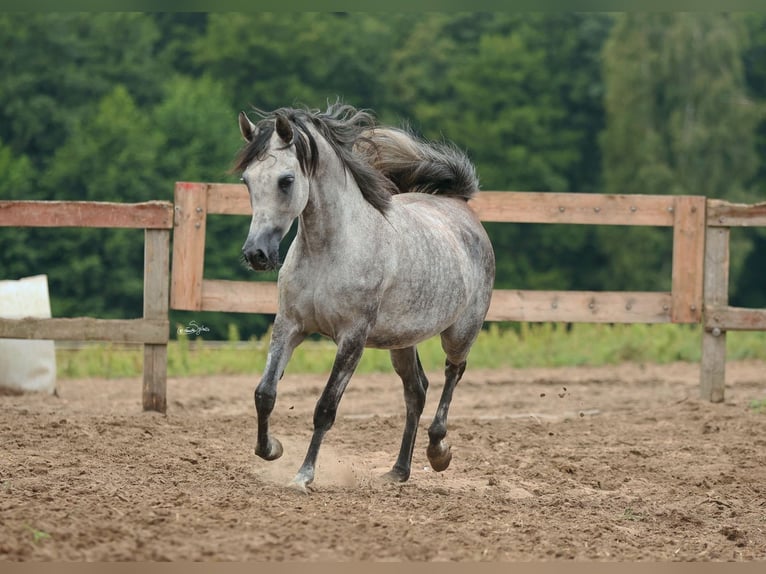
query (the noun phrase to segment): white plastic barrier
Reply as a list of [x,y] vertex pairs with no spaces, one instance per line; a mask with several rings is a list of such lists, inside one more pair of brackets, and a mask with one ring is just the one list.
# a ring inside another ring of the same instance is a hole
[[[46,340],[0,339],[0,391],[21,392],[34,391],[52,393],[56,392],[56,362],[54,341]],[[18,319],[26,317],[51,318],[51,313],[47,275],[39,275],[18,280],[8,280],[0,281],[0,318]]]

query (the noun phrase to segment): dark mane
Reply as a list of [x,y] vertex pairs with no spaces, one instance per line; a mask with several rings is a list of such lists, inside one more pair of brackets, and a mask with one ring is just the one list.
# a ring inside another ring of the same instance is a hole
[[264,157],[274,130],[277,116],[281,116],[289,120],[292,125],[295,136],[291,145],[295,145],[297,157],[305,176],[315,175],[319,162],[319,154],[315,138],[309,126],[318,132],[329,144],[346,169],[350,172],[365,199],[380,212],[385,212],[390,203],[392,194],[398,192],[396,185],[364,157],[354,152],[354,147],[364,132],[375,126],[374,118],[369,113],[341,103],[336,103],[329,106],[325,112],[303,109],[281,108],[269,113],[259,110],[255,110],[263,119],[257,123],[257,132],[252,141],[246,144],[235,159],[233,171],[243,171],[250,163]]

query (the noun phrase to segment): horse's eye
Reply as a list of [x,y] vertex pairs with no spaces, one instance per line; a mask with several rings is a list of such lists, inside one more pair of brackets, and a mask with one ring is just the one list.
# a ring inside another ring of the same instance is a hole
[[293,175],[287,174],[288,175],[283,175],[279,177],[278,184],[279,188],[284,192],[288,192],[295,179]]

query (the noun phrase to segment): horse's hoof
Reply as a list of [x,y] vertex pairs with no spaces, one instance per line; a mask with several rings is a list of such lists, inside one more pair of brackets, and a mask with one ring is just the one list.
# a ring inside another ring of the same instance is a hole
[[272,461],[277,459],[283,455],[283,448],[281,442],[275,438],[269,438],[267,449],[263,453],[257,444],[254,453],[258,456],[268,461]]
[[394,468],[381,476],[381,480],[388,483],[402,483],[407,481],[409,477],[409,472],[404,471],[400,469]]
[[286,486],[290,489],[302,494],[307,495],[309,494],[308,488],[305,484],[301,482],[292,481]]
[[308,486],[310,481],[306,479],[299,474],[286,486],[290,489],[305,495],[309,494]]
[[451,451],[451,447],[443,442],[438,443],[440,444],[430,444],[427,448],[427,456],[431,466],[435,471],[440,472],[446,470],[449,466],[452,458]]

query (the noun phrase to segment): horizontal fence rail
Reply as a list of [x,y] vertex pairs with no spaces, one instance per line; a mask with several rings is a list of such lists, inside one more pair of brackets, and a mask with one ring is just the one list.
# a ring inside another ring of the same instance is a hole
[[97,228],[127,228],[144,229],[144,300],[143,319],[101,319],[89,317],[65,318],[0,318],[0,338],[93,341],[109,341],[121,343],[142,343],[144,347],[143,403],[144,410],[166,411],[167,344],[169,337],[168,301],[169,279],[169,253],[170,231],[173,226],[173,205],[168,202],[155,201],[131,204],[102,202],[58,201],[0,201],[0,227],[74,227]]
[[172,203],[158,201],[130,204],[103,202],[57,201],[0,201],[0,227],[76,227],[101,228],[171,229],[173,218]]
[[88,317],[72,318],[27,318],[17,319],[0,319],[0,338],[65,340],[82,341],[107,341],[125,343],[149,343],[160,344],[168,340],[169,322],[167,318],[154,320],[146,319],[97,319]]

